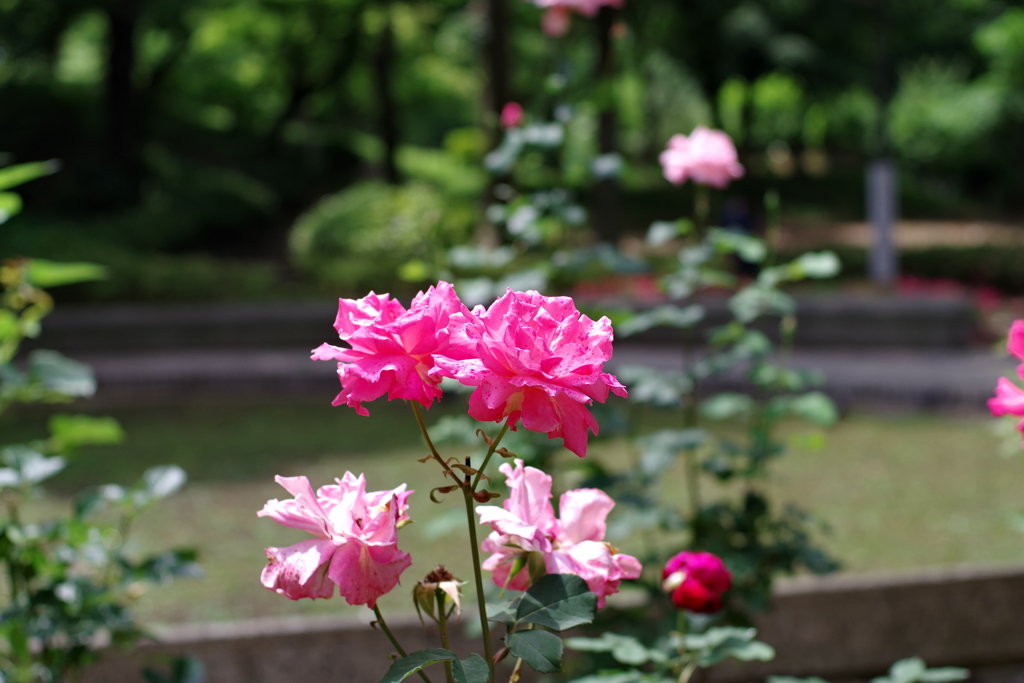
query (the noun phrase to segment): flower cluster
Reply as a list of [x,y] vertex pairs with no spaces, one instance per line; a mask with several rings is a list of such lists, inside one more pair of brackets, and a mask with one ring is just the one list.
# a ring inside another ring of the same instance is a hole
[[285,548],[267,548],[268,561],[261,578],[263,585],[291,599],[332,597],[336,585],[343,598],[352,605],[375,606],[377,599],[395,587],[401,574],[411,563],[410,556],[397,548],[397,527],[409,521],[407,500],[412,493],[403,485],[393,490],[366,493],[365,477],[347,472],[335,485],[324,486],[314,492],[306,477],[276,477],[276,481],[295,497],[289,501],[270,500],[257,515],[269,517],[282,525],[308,532],[315,537]]
[[546,297],[534,292],[508,292],[486,309],[479,306],[471,312],[462,305],[450,284],[443,282],[416,297],[408,311],[385,295],[370,295],[358,301],[341,299],[336,330],[353,349],[343,349],[325,344],[312,352],[314,360],[338,360],[342,390],[333,404],[347,404],[366,416],[362,403],[388,394],[389,400],[402,397],[428,406],[441,395],[440,382],[445,376],[476,389],[470,397],[469,415],[480,421],[507,422],[514,430],[520,422],[526,429],[562,438],[567,448],[583,458],[587,451],[588,431],[598,434],[598,424],[585,406],[595,400],[603,403],[611,392],[624,397],[627,390],[611,375],[603,372],[603,363],[612,357],[612,327],[607,317],[594,321],[579,312],[569,297]]
[[603,540],[606,530],[605,519],[616,503],[605,493],[596,489],[579,489],[566,492],[559,498],[560,519],[556,517],[550,501],[552,478],[537,468],[523,466],[523,461],[516,459],[514,467],[504,463],[499,470],[506,476],[510,494],[503,507],[483,506],[477,508],[481,523],[490,525],[493,531],[482,544],[483,551],[493,553],[481,566],[491,572],[495,584],[515,590],[525,590],[531,584],[530,555],[541,558],[545,572],[574,574],[581,577],[598,597],[599,607],[604,604],[606,596],[616,593],[621,580],[639,578],[642,564],[635,558],[621,553]]
[[677,608],[699,613],[713,613],[722,609],[722,596],[730,589],[733,577],[720,558],[710,553],[685,551],[677,554],[668,561],[662,573],[662,587],[669,595],[673,603]]
[[689,137],[679,134],[673,136],[659,158],[666,179],[673,184],[680,185],[690,178],[696,183],[721,189],[727,186],[731,180],[741,178],[745,172],[743,166],[739,163],[736,149],[729,135],[722,131],[709,129],[703,126],[697,126]]
[[[1024,391],[1004,377],[999,379],[996,388],[996,395],[988,400],[988,406],[991,413],[998,417],[1008,415],[1012,415],[1024,417]],[[1019,360],[1024,361],[1024,320],[1015,320],[1010,328],[1007,345],[1008,351]],[[1024,380],[1024,362],[1017,367],[1018,375]],[[1018,424],[1018,428],[1024,435],[1024,418]]]

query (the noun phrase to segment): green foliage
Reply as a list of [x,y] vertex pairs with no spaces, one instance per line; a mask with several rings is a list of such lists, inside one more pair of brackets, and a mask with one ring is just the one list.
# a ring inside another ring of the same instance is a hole
[[297,221],[291,234],[290,247],[296,263],[322,280],[351,289],[368,289],[390,280],[391,274],[410,259],[419,258],[432,263],[436,249],[453,244],[462,234],[445,223],[445,204],[440,194],[425,183],[416,183],[395,187],[372,181],[355,185],[320,202]]
[[933,164],[937,162],[960,163],[977,159],[985,152],[984,144],[999,123],[1002,115],[1002,97],[999,89],[989,82],[969,80],[966,69],[930,61],[922,63],[902,76],[899,88],[891,104],[890,133],[894,145],[904,159],[919,164]]
[[585,581],[578,576],[563,574],[546,574],[534,583],[521,598],[516,609],[516,621],[546,627],[558,632],[592,622],[596,609],[597,597],[589,590]]
[[655,647],[649,648],[635,638],[606,632],[597,638],[571,638],[566,641],[567,647],[579,651],[608,653],[618,664],[636,668],[626,669],[606,669],[595,675],[574,679],[571,683],[604,683],[660,681],[688,681],[696,669],[714,667],[730,657],[739,661],[771,661],[776,653],[770,646],[755,639],[756,631],[751,628],[717,627],[698,633],[684,634],[676,631],[659,640]]
[[966,669],[953,667],[927,668],[923,660],[918,657],[913,657],[895,662],[890,669],[888,675],[871,679],[873,683],[950,683],[967,679],[971,673]]
[[[178,466],[151,467],[136,486],[126,489],[116,485],[103,486],[78,498],[71,516],[32,523],[21,520],[21,501],[43,495],[42,482],[60,473],[82,446],[120,443],[124,435],[119,423],[109,418],[57,414],[49,420],[49,438],[0,447],[0,496],[6,507],[0,519],[0,562],[7,571],[6,602],[0,605],[0,680],[32,682],[65,680],[97,657],[97,640],[106,637],[118,645],[130,644],[143,635],[128,608],[142,581],[163,583],[180,576],[196,576],[200,573],[193,550],[176,550],[141,559],[125,554],[124,545],[132,520],[157,500],[177,491],[187,478]],[[94,393],[96,384],[90,368],[49,350],[31,351],[25,364],[14,362],[23,338],[38,335],[40,320],[52,309],[52,301],[42,287],[91,280],[102,275],[102,270],[91,264],[20,260],[0,263],[0,303],[0,412],[14,403],[70,401]],[[172,680],[199,682],[203,674],[178,667]],[[147,673],[148,680],[162,680]]]
[[474,654],[462,661],[451,651],[440,648],[431,648],[412,653],[395,661],[379,683],[397,683],[433,664],[444,662],[451,662],[453,675],[456,683],[487,683],[489,676],[488,664],[478,655]]

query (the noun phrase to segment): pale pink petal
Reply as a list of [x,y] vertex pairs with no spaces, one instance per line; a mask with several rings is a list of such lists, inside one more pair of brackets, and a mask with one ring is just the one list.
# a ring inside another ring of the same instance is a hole
[[573,544],[585,541],[599,541],[604,538],[606,531],[606,518],[616,503],[604,492],[597,489],[577,489],[561,494],[559,507],[560,537],[563,543],[568,542]]
[[258,517],[269,517],[274,521],[285,526],[305,531],[321,537],[325,536],[324,519],[310,514],[307,509],[295,500],[280,501],[275,498],[267,502],[262,510],[257,512]]
[[551,476],[536,468],[525,466],[522,460],[516,459],[513,467],[506,462],[498,470],[505,474],[510,493],[504,504],[504,508],[521,519],[543,530],[554,522],[554,511],[550,503],[552,482]]
[[545,556],[547,573],[570,573],[578,575],[586,581],[589,589],[598,596],[598,607],[604,607],[606,596],[616,593],[622,577],[609,549],[605,543],[587,541],[561,550],[557,550]]
[[505,535],[517,536],[529,539],[533,538],[538,530],[537,526],[526,522],[516,515],[506,510],[493,506],[478,506],[476,511],[480,518],[480,523],[490,525],[493,531]]
[[490,556],[481,565],[484,570],[492,572],[492,579],[496,586],[515,591],[524,591],[528,589],[531,583],[530,572],[524,567],[510,580],[511,571],[519,554],[517,551],[508,553],[497,553]]
[[354,539],[337,550],[334,554],[327,573],[329,578],[338,585],[340,593],[349,604],[374,607],[378,598],[391,590],[398,584],[400,575],[411,563],[411,558],[408,554],[398,549],[396,545],[371,546]]
[[330,540],[310,539],[285,548],[266,548],[266,554],[269,562],[262,572],[261,581],[264,586],[293,600],[304,598],[327,598],[333,595],[334,584],[327,580],[327,567],[332,555],[338,547]]

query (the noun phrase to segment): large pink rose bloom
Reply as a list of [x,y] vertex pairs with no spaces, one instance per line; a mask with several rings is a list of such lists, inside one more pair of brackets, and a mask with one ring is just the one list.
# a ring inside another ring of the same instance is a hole
[[659,157],[665,178],[674,184],[680,185],[690,178],[696,183],[723,189],[734,179],[744,176],[744,167],[739,163],[736,149],[729,135],[722,131],[709,129],[703,126],[697,126],[689,137],[679,134],[672,136],[666,148]]
[[431,374],[453,377],[464,385],[478,387],[469,399],[469,415],[477,420],[500,422],[507,419],[514,429],[520,419],[525,429],[563,438],[566,447],[581,457],[586,456],[588,429],[597,435],[598,424],[586,407],[594,400],[604,402],[610,392],[626,397],[626,389],[615,377],[602,371],[603,363],[611,358],[613,333],[610,321],[605,316],[595,322],[579,312],[570,297],[545,297],[534,291],[516,292],[509,291],[486,309],[479,305],[473,312],[452,315],[450,325],[452,347],[463,353],[461,359],[440,354],[433,359],[437,367]]
[[596,489],[579,489],[566,492],[560,498],[560,519],[556,518],[550,501],[552,478],[534,467],[524,467],[523,461],[516,459],[514,468],[506,462],[499,470],[506,475],[510,494],[503,507],[481,506],[477,508],[481,523],[490,525],[493,531],[481,544],[483,551],[493,553],[482,565],[492,576],[497,585],[515,590],[525,590],[531,583],[530,573],[526,567],[510,578],[513,565],[526,553],[536,552],[542,556],[547,573],[565,573],[578,575],[586,581],[589,589],[597,595],[599,607],[604,605],[606,596],[617,593],[621,580],[639,578],[642,564],[635,558],[621,553],[603,540],[606,530],[605,519],[616,503],[605,493]]
[[437,286],[417,294],[408,310],[399,302],[391,299],[388,294],[378,295],[372,292],[360,300],[340,299],[338,314],[334,326],[342,340],[351,344],[349,349],[323,344],[312,352],[312,360],[336,360],[342,388],[332,405],[345,404],[356,409],[358,415],[370,415],[361,402],[375,400],[386,393],[389,400],[406,399],[418,402],[427,407],[442,394],[438,380],[427,376],[433,365],[432,354],[444,352],[451,356],[458,352],[450,348],[447,326],[451,315],[461,311],[468,311],[458,298],[451,284],[440,281]]
[[314,492],[306,477],[276,477],[276,481],[295,497],[289,501],[270,500],[258,514],[289,527],[306,531],[315,537],[285,548],[266,548],[269,563],[262,572],[261,581],[263,585],[293,600],[304,598],[330,598],[336,585],[341,595],[349,604],[375,606],[377,599],[398,585],[400,573],[411,564],[411,556],[397,548],[397,529],[400,524],[409,521],[407,501],[412,492],[403,485],[391,491],[366,492],[365,478],[346,472],[343,478]]
[[[1024,417],[1024,391],[1005,377],[999,379],[996,388],[996,395],[988,400],[988,406],[991,413],[995,416],[1014,415]],[[1024,320],[1015,320],[1011,326],[1008,337],[1007,347],[1009,352],[1019,360],[1024,360]],[[1018,375],[1024,380],[1024,364],[1020,364],[1017,369]],[[1018,423],[1018,428],[1024,435],[1024,419]]]

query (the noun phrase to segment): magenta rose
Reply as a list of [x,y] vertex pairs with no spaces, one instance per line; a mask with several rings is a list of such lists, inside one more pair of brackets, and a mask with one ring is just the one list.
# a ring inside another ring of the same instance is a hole
[[452,377],[467,386],[477,387],[469,400],[469,416],[481,421],[508,422],[514,429],[521,419],[525,429],[563,438],[566,448],[582,457],[586,455],[588,431],[598,434],[598,425],[586,406],[595,400],[603,403],[610,393],[626,397],[626,388],[613,376],[603,372],[603,363],[611,358],[613,333],[610,321],[605,316],[596,322],[577,311],[571,297],[545,297],[534,291],[516,293],[510,290],[486,309],[479,305],[474,311],[455,314],[450,318],[451,346],[462,355],[455,357],[440,353],[434,357],[435,368],[430,375]]
[[370,412],[361,404],[387,394],[389,400],[404,399],[415,401],[429,408],[434,399],[442,396],[438,378],[430,378],[429,373],[434,366],[433,354],[442,353],[459,358],[458,351],[450,347],[447,327],[451,316],[461,311],[468,312],[449,283],[439,282],[437,286],[417,294],[408,310],[387,294],[379,295],[372,293],[360,300],[340,299],[335,327],[341,339],[351,345],[349,349],[323,344],[312,352],[312,360],[336,360],[342,388],[332,405],[345,404],[356,409],[358,414],[366,416]]
[[[1024,416],[1024,391],[1005,377],[999,379],[996,388],[996,395],[988,400],[988,406],[991,413],[998,417],[1007,415]],[[1007,346],[1009,352],[1019,360],[1024,360],[1024,320],[1015,320],[1012,324],[1009,332]],[[1024,380],[1024,362],[1017,369],[1018,375]],[[1018,423],[1018,428],[1024,435],[1024,419]]]
[[677,608],[700,613],[713,613],[722,609],[722,597],[732,585],[732,575],[720,558],[710,553],[683,551],[674,556],[667,562],[662,574],[662,587],[670,595],[670,599]]

